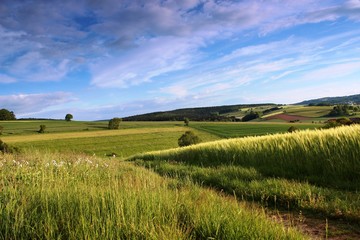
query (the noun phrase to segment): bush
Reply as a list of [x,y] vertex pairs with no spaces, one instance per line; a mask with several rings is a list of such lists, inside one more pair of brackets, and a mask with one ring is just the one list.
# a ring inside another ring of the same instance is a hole
[[201,139],[191,131],[186,131],[178,140],[178,144],[180,147],[187,146],[199,143],[201,142]]
[[189,126],[189,118],[184,118],[184,122],[185,126]]
[[0,152],[5,153],[12,153],[20,151],[16,148],[12,147],[8,145],[4,142],[1,139],[0,142]]
[[120,118],[114,118],[110,120],[108,124],[108,128],[111,129],[119,129],[120,125],[120,122],[123,120]]
[[323,128],[325,128],[325,129],[337,127],[345,125],[349,125],[353,124],[353,120],[352,122],[349,118],[343,117],[344,118],[340,118],[335,120],[329,120],[325,125]]
[[287,131],[290,132],[294,132],[300,130],[296,127],[292,126],[291,125]]
[[39,129],[38,133],[44,133],[46,128],[46,125],[40,125],[40,129]]

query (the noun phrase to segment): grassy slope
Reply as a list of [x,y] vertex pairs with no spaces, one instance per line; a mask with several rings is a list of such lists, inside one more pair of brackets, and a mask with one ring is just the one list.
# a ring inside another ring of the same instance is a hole
[[293,106],[285,109],[287,114],[301,116],[315,118],[323,117],[329,114],[329,113],[333,107],[331,106]]
[[318,131],[305,131],[289,134],[280,134],[268,136],[226,140],[170,150],[132,156],[130,160],[138,159],[156,161],[147,163],[139,162],[153,168],[163,174],[168,174],[176,176],[189,177],[198,182],[223,189],[245,199],[259,201],[265,204],[276,204],[293,208],[305,209],[317,212],[321,212],[329,216],[344,217],[350,219],[360,220],[360,196],[356,193],[360,188],[360,157],[360,139],[359,134],[360,126],[354,126]]
[[107,160],[82,155],[46,154],[42,152],[32,151],[22,155],[0,155],[0,190],[0,213],[1,217],[0,232],[0,239],[226,239],[302,239],[307,238],[293,229],[285,227],[266,218],[264,213],[250,208],[234,199],[222,196],[212,191],[201,188],[188,181],[181,181],[162,178],[144,169],[116,160]]

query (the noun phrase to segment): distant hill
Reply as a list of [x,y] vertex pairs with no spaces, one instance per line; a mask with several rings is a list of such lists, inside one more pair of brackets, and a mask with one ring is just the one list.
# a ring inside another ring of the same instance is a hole
[[235,112],[239,111],[239,109],[244,108],[254,108],[260,106],[266,105],[275,106],[275,104],[245,104],[241,105],[236,105],[220,106],[208,107],[190,108],[180,109],[169,111],[157,112],[139,115],[127,117],[123,118],[124,121],[171,121],[175,120],[178,121],[182,121],[185,117],[195,121],[217,121],[215,120],[224,121],[231,120],[230,116],[224,116],[224,114]]
[[296,103],[296,105],[308,105],[327,104],[332,104],[330,105],[339,104],[360,104],[360,94],[356,94],[356,95],[345,96],[335,97],[328,97],[316,99],[309,100],[303,101],[299,103]]

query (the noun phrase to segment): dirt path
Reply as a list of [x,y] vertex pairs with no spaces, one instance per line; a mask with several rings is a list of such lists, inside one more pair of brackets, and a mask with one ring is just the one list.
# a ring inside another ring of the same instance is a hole
[[276,211],[272,210],[268,210],[268,216],[275,221],[283,223],[286,226],[290,226],[295,227],[299,229],[308,235],[313,239],[320,239],[345,240],[351,239],[355,240],[360,239],[360,225],[353,222],[348,222],[341,219],[328,219],[325,217],[312,214],[305,214],[300,211],[296,212]]

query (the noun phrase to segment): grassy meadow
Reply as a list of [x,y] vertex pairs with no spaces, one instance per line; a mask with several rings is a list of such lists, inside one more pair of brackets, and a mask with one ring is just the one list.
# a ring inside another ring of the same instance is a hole
[[67,155],[33,151],[18,155],[12,155],[4,154],[0,155],[1,176],[0,187],[0,212],[1,216],[0,233],[0,239],[225,239],[303,239],[307,237],[296,230],[271,221],[264,213],[232,198],[220,195],[214,191],[202,188],[189,181],[164,178],[132,164],[116,160],[106,160],[86,155]]
[[360,221],[360,197],[358,193],[360,189],[360,125],[326,130],[309,130],[292,133],[224,140],[168,150],[135,155],[128,159],[148,168],[162,175],[177,178],[191,179],[196,183],[215,188],[235,196],[239,199],[256,202],[266,206],[290,210],[298,210],[313,214],[320,214],[326,218],[345,219],[356,224]]
[[[241,123],[190,122],[189,128],[182,122],[122,122],[120,130],[107,130],[107,122],[24,121],[0,122],[4,128],[1,140],[21,150],[16,154],[0,154],[0,212],[2,217],[0,229],[0,239],[304,239],[317,237],[322,238],[342,235],[360,237],[356,233],[360,228],[356,223],[360,221],[359,171],[360,127],[355,126],[324,130],[306,130],[293,133],[285,133],[291,125],[303,129],[320,128],[321,124]],[[177,140],[187,130],[193,130],[205,143],[188,147],[177,148]],[[327,223],[314,233],[297,224],[304,224],[305,212],[309,223],[311,216],[319,214],[322,221]],[[301,218],[297,215],[289,220],[283,220],[278,211],[300,212]],[[330,230],[340,221],[350,224],[350,228]],[[36,133],[41,123],[47,126],[45,134]],[[329,226],[327,219],[337,221]]]

